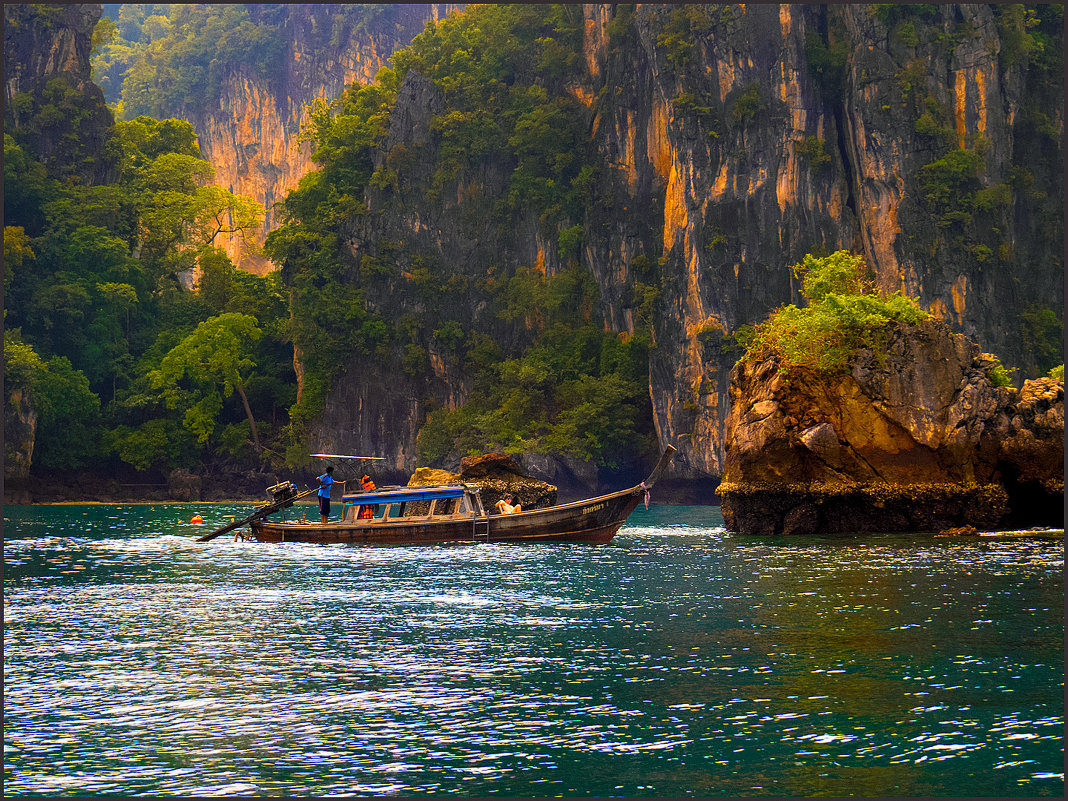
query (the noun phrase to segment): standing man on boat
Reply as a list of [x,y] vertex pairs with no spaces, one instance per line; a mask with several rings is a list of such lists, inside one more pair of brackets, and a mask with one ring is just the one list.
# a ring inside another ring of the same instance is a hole
[[334,469],[333,466],[327,466],[326,473],[316,478],[319,483],[318,497],[322,524],[327,524],[330,511],[330,497],[332,485],[336,483],[344,485],[346,481],[335,481],[332,475]]

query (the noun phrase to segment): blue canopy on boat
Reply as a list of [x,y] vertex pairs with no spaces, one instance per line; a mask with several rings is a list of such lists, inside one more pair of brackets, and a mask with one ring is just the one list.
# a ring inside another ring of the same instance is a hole
[[439,499],[458,498],[464,495],[465,487],[461,485],[442,485],[422,487],[407,487],[395,489],[383,489],[370,492],[343,495],[344,504],[357,504],[362,505],[422,501]]

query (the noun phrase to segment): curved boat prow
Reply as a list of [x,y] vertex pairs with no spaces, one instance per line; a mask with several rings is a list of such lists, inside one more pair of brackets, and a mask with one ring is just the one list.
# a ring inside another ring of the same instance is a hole
[[648,477],[642,482],[642,486],[647,490],[651,488],[658,481],[677,451],[675,447],[669,444],[666,447],[656,465]]

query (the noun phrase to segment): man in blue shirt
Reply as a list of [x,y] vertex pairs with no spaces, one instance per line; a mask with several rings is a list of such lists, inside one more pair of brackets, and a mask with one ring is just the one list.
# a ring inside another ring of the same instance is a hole
[[335,481],[332,475],[334,469],[333,466],[328,466],[325,474],[321,475],[317,479],[320,485],[318,491],[318,497],[320,509],[321,521],[323,524],[327,524],[330,511],[330,495],[332,486],[335,482],[344,485],[346,481]]

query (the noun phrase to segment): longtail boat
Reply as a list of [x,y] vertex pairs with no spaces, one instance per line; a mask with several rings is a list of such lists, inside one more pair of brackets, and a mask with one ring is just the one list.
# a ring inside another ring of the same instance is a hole
[[639,485],[612,493],[574,502],[509,514],[489,514],[482,504],[479,485],[471,483],[416,487],[391,486],[343,496],[342,518],[339,522],[269,521],[266,514],[254,515],[248,520],[250,533],[238,535],[252,541],[333,544],[429,544],[459,542],[519,543],[524,542],[567,542],[608,543],[636,506],[644,500],[673,457],[676,449],[669,444],[648,478]]

